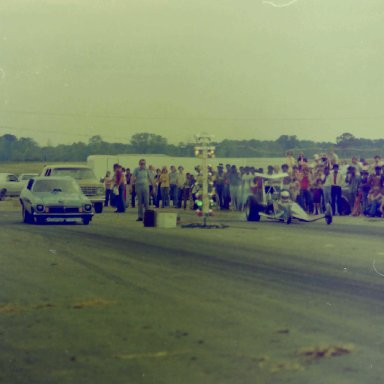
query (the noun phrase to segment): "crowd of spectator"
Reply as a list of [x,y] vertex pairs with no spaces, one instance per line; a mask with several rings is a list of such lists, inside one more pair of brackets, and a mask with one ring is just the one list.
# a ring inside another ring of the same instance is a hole
[[[317,154],[308,159],[302,152],[297,157],[291,152],[287,152],[284,163],[279,165],[269,165],[266,170],[252,166],[240,166],[219,164],[215,167],[209,166],[208,171],[211,184],[210,190],[217,209],[242,211],[249,195],[258,193],[262,184],[260,174],[274,175],[281,174],[281,180],[269,181],[270,185],[276,184],[275,191],[288,190],[292,200],[297,202],[307,213],[317,215],[323,213],[327,204],[331,205],[333,214],[358,216],[362,214],[373,217],[384,215],[384,164],[379,155],[371,161],[354,157],[349,161],[340,159],[334,152],[326,154]],[[139,203],[139,219],[142,219],[142,211],[150,206],[161,208],[169,207],[197,209],[196,201],[201,193],[202,179],[201,168],[197,165],[194,172],[185,172],[183,165],[157,168],[152,165],[147,166],[143,158],[136,169],[125,168],[115,163],[113,175],[108,171],[104,179],[106,193],[105,206],[110,204],[116,207],[116,212],[124,212],[127,207],[134,207]]]

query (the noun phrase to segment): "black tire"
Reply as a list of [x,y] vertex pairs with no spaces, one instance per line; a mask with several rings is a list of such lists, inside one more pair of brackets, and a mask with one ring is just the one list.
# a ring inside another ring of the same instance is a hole
[[252,221],[259,222],[260,220],[260,216],[259,212],[260,212],[258,204],[252,197],[249,197],[247,201],[246,206],[245,213],[246,211],[246,217],[247,221]]
[[33,222],[33,218],[31,214],[26,210],[24,206],[22,206],[22,214],[23,222],[27,224],[32,224]]
[[82,218],[82,221],[83,225],[89,225],[89,224],[91,220],[90,218]]
[[103,203],[95,203],[94,206],[95,213],[99,214],[102,213],[103,209]]

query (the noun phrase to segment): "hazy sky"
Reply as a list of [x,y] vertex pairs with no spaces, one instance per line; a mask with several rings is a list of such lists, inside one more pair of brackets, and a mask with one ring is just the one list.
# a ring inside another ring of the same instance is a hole
[[40,144],[85,141],[92,135],[99,134],[106,140],[127,142],[133,133],[144,131],[166,136],[170,142],[190,141],[195,133],[206,131],[215,135],[216,139],[274,139],[283,134],[296,135],[302,139],[332,141],[345,130],[359,137],[384,138],[384,48],[384,0],[274,0],[270,2],[258,0],[0,0],[0,134],[8,133],[35,138]]

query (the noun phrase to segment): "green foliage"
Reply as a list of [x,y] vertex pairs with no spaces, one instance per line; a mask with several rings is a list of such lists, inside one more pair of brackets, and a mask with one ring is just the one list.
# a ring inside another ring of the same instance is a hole
[[131,141],[132,148],[135,153],[164,153],[167,149],[167,140],[159,135],[143,132],[145,133],[137,133],[132,136]]
[[[41,147],[31,138],[19,138],[10,134],[6,134],[0,137],[0,162],[20,162],[25,161],[58,162],[65,161],[78,162],[85,161],[89,155],[111,155],[136,153],[159,154],[181,157],[189,157],[194,156],[194,143],[168,144],[167,139],[159,135],[145,132],[133,134],[129,143],[112,143],[106,142],[98,135],[91,137],[87,144],[83,142],[78,142],[68,145],[61,144],[54,147],[49,145]],[[384,147],[384,139],[375,140],[360,138],[355,138],[351,133],[344,133],[336,138],[336,143],[326,142],[319,143],[308,140],[299,140],[296,136],[282,135],[276,140],[225,140],[212,144],[216,146],[216,157],[283,157],[287,150],[292,150],[297,154],[303,151],[308,158],[317,153],[327,152],[332,148],[342,157],[346,158],[354,155],[370,158],[377,154],[381,154]]]

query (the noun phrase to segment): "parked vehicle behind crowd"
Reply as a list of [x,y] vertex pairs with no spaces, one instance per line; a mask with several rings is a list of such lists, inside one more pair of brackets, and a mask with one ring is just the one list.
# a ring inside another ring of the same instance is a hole
[[24,174],[20,174],[18,178],[20,182],[24,182],[22,183],[27,184],[29,180],[35,177],[39,176],[39,174],[35,173],[22,173]]
[[104,186],[96,177],[92,169],[86,166],[78,165],[72,165],[65,164],[61,165],[49,165],[44,168],[40,176],[46,177],[57,176],[67,176],[71,177],[75,179],[79,185],[82,191],[91,201],[93,206],[96,213],[100,213],[103,211],[103,207],[105,200],[105,190]]
[[1,199],[5,197],[6,196],[10,197],[19,196],[22,189],[25,184],[25,183],[19,181],[19,179],[16,175],[9,173],[0,173],[0,197]]

